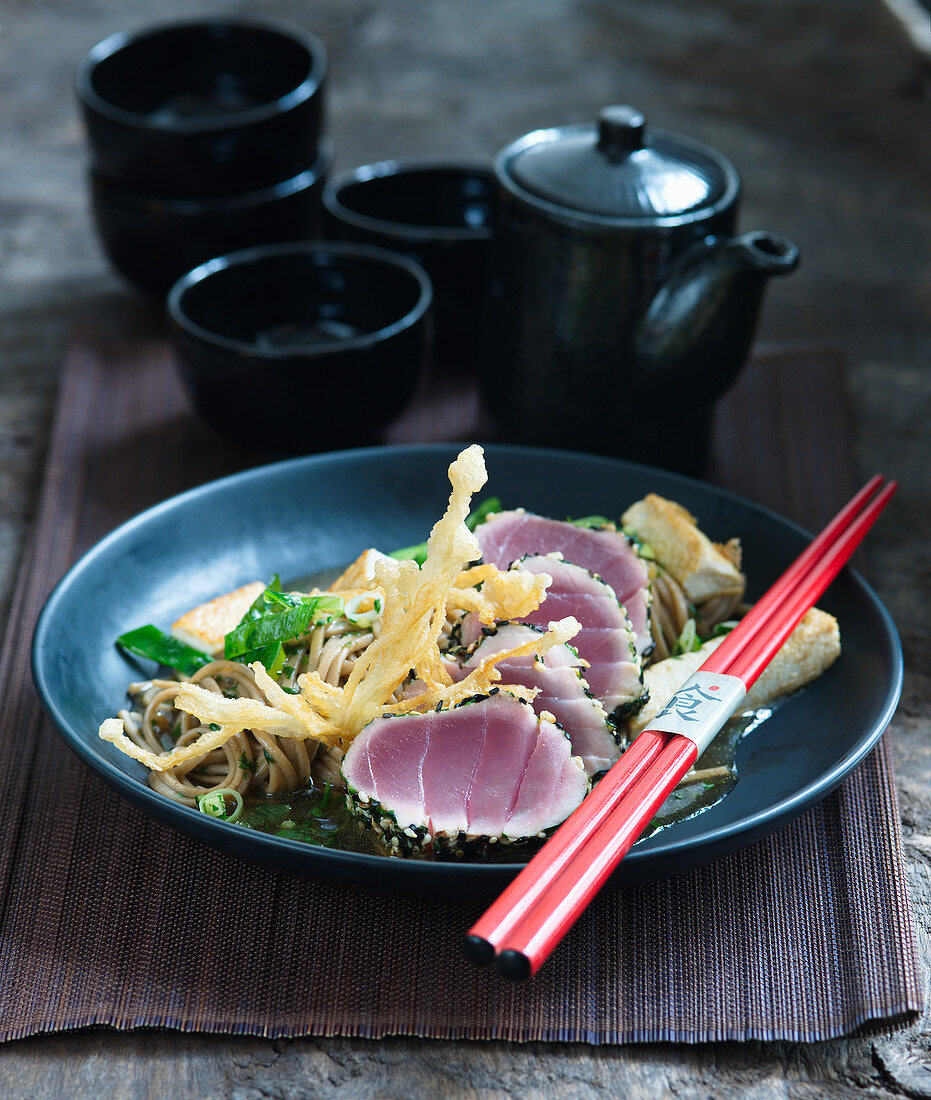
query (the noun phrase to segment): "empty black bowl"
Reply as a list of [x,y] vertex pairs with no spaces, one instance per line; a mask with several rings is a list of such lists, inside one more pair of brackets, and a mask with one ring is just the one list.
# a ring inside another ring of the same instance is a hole
[[333,177],[325,187],[323,199],[327,235],[388,248],[420,262],[432,279],[436,298],[436,357],[437,362],[460,364],[475,357],[481,344],[489,251],[493,230],[496,190],[491,168],[481,164],[430,159],[376,162]]
[[312,239],[320,236],[321,195],[332,158],[330,147],[323,145],[315,165],[292,178],[260,190],[238,195],[196,199],[169,199],[142,194],[121,186],[98,172],[90,172],[91,201],[95,225],[105,251],[113,265],[133,286],[161,300],[179,277],[202,262],[238,249],[274,242]]
[[323,129],[323,101],[326,58],[324,44],[303,29],[271,20],[220,18],[164,24],[135,33],[116,33],[95,46],[78,67],[76,82],[94,167],[115,182],[149,195],[197,197],[257,190],[293,176],[315,161]]
[[383,250],[351,244],[304,242],[249,249],[209,261],[181,278],[168,294],[168,318],[181,376],[197,411],[214,429],[242,441],[280,452],[311,452],[370,443],[410,402],[422,371],[429,344],[430,280],[419,264]]

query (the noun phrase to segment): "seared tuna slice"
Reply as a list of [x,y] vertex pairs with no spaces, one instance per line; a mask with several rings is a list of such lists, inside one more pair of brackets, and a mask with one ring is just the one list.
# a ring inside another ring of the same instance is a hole
[[583,674],[592,693],[610,713],[619,708],[622,714],[629,713],[644,697],[641,662],[636,650],[634,635],[624,608],[609,585],[585,568],[563,560],[558,554],[525,557],[512,566],[535,574],[546,573],[552,578],[546,597],[537,610],[525,617],[524,621],[546,628],[549,622],[573,615],[582,626],[571,642],[588,664]]
[[601,577],[613,590],[626,611],[635,634],[638,654],[642,655],[652,647],[649,617],[649,581],[647,565],[638,555],[632,544],[623,533],[606,528],[586,528],[519,510],[494,513],[476,528],[475,533],[481,547],[484,561],[505,570],[512,563],[525,556],[560,552],[566,561],[583,567]]
[[462,654],[472,646],[482,634],[483,626],[477,613],[473,611],[462,613],[455,623],[440,647],[444,654],[460,659]]
[[[549,712],[570,736],[573,754],[581,758],[588,774],[593,775],[610,767],[619,757],[619,745],[614,729],[603,707],[589,692],[577,652],[569,645],[556,645],[541,658],[530,655],[507,658],[497,664],[502,684],[541,689],[531,704],[538,714]],[[463,666],[462,675],[468,673],[492,654],[518,647],[540,635],[540,628],[530,624],[501,623],[496,631],[483,637]]]
[[573,756],[568,736],[555,724],[536,715],[530,705],[505,692],[475,697],[450,709],[417,714],[386,716],[372,721],[354,740],[341,763],[351,811],[368,820],[394,852],[405,853],[432,847],[436,853],[460,855],[468,851],[481,852],[494,845],[516,843],[545,833],[563,821],[581,802],[590,786],[581,760]]
[[463,651],[469,650],[480,640],[483,635],[493,628],[483,626],[477,612],[467,612],[464,616],[460,625],[459,639]]
[[[401,685],[396,697],[405,700],[416,697],[428,690],[428,685],[418,678],[410,678]],[[454,683],[465,677],[457,661],[450,656],[441,655],[441,663]]]

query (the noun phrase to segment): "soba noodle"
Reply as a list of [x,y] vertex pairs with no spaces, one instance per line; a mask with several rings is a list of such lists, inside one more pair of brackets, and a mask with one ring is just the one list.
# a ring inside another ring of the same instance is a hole
[[651,569],[652,602],[650,610],[651,614],[651,630],[654,647],[650,658],[652,662],[663,660],[671,656],[676,643],[691,617],[689,604],[681,586],[668,572],[654,565]]
[[738,617],[746,610],[742,602],[742,591],[721,594],[708,599],[697,608],[691,606],[683,588],[669,572],[652,562],[650,571],[652,596],[651,613],[651,631],[654,647],[648,663],[656,663],[677,654],[677,646],[689,623],[695,621],[695,635],[700,640],[710,637],[718,625]]
[[[149,771],[148,784],[162,795],[192,805],[202,796],[217,791],[238,791],[241,795],[276,793],[329,782],[339,784],[339,764],[342,754],[339,748],[327,750],[313,742],[277,736],[258,730],[245,730],[205,756],[189,760],[163,772]],[[175,696],[184,681],[228,697],[247,698],[268,702],[249,667],[235,661],[218,659],[202,667],[186,680],[152,680],[130,685],[129,692],[135,707],[120,712],[127,736],[139,746],[155,753],[194,742],[206,729],[192,715],[175,707]],[[300,675],[315,670],[326,683],[342,687],[360,653],[373,641],[378,628],[361,631],[358,625],[342,617],[313,626],[294,646],[279,682],[294,690]]]

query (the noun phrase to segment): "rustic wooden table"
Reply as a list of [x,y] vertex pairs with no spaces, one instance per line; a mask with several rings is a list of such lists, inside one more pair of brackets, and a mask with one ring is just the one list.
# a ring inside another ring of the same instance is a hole
[[[871,540],[873,580],[900,627],[907,669],[904,697],[889,734],[896,762],[905,838],[925,974],[931,961],[931,654],[927,626],[931,578],[931,456],[927,426],[931,418],[931,147],[928,142],[930,73],[880,0],[717,0],[697,6],[685,0],[500,0],[466,5],[459,0],[259,0],[252,4],[215,0],[197,11],[271,13],[303,23],[325,39],[331,58],[329,114],[339,169],[380,158],[427,153],[489,157],[511,138],[539,126],[586,120],[607,102],[634,102],[654,124],[700,137],[733,157],[746,180],[742,225],[782,231],[803,248],[802,269],[771,289],[758,342],[830,346],[847,357],[860,465],[899,477],[903,485],[892,515]],[[14,1097],[193,1095],[208,1097],[398,1096],[499,1096],[750,1097],[931,1096],[931,1025],[926,1021],[907,1032],[806,1046],[779,1044],[608,1047],[345,1040],[281,1041],[159,1033],[123,1034],[93,1030],[24,1040],[0,1048],[0,1092]],[[0,6],[0,372],[0,613],[6,618],[15,573],[34,510],[68,326],[88,320],[110,332],[138,335],[159,329],[160,317],[110,273],[93,235],[86,206],[83,139],[70,85],[76,60],[106,33],[151,22],[154,9],[142,0],[5,0]],[[187,0],[161,0],[158,18],[191,13]]]

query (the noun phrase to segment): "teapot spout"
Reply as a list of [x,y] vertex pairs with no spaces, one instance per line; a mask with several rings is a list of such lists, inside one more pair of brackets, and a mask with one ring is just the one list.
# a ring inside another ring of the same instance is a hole
[[688,249],[673,266],[638,326],[636,345],[640,385],[651,390],[660,385],[679,403],[693,402],[704,405],[718,398],[732,385],[747,357],[752,343],[766,282],[770,276],[789,274],[799,263],[799,250],[790,240],[776,233],[755,231],[728,238],[708,237]]
[[766,275],[775,275],[786,274],[795,269],[799,261],[799,249],[792,242],[782,235],[766,231],[751,231],[732,238],[727,242],[729,248],[750,268],[755,269]]

